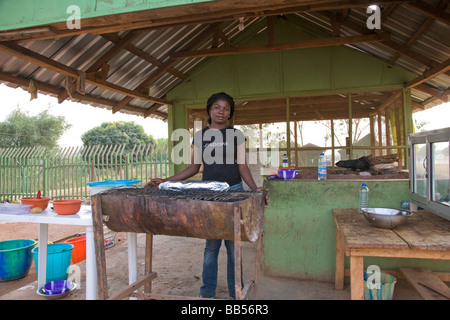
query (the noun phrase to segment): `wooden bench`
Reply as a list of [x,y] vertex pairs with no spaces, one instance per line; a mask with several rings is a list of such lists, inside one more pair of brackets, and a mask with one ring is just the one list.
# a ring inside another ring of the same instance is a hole
[[436,275],[429,269],[398,268],[404,276],[408,282],[421,297],[422,299],[427,300],[450,300],[450,288]]

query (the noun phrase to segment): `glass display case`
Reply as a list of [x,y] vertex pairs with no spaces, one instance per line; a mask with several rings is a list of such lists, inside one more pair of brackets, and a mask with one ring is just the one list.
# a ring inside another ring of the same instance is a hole
[[409,135],[408,143],[410,158],[410,167],[409,165],[410,180],[411,202],[438,215],[450,220],[450,204],[449,200],[450,186],[450,165],[449,158],[450,128],[436,130],[412,134]]

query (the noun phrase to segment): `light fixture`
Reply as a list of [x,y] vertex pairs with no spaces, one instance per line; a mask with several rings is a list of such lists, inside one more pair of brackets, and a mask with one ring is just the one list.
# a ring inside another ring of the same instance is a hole
[[243,31],[245,27],[244,24],[244,17],[240,17],[242,18],[239,18],[239,25],[238,27],[239,31]]

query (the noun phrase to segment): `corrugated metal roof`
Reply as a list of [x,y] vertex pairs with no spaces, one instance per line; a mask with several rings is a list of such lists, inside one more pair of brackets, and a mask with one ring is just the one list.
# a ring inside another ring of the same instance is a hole
[[[435,20],[431,24],[426,30],[409,48],[412,50],[440,63],[442,63],[450,58],[450,27],[440,22]],[[403,45],[407,43],[428,17],[417,12],[406,6],[402,6],[398,5],[390,14],[382,20],[382,31],[391,33],[391,40]],[[362,51],[384,60],[389,61],[398,55],[394,50],[378,42],[362,43],[348,45]],[[316,12],[297,13],[297,15],[303,19],[332,35],[332,28],[328,18]],[[401,56],[395,63],[407,70],[417,74],[422,74],[427,68],[425,65],[405,56]],[[427,81],[427,85],[443,92],[449,89],[450,77],[444,73]],[[348,20],[349,20],[361,26],[365,25],[368,16],[364,8],[349,9]],[[421,92],[413,92],[420,103],[432,97]],[[344,26],[341,29],[341,35],[349,36],[360,34]],[[445,10],[450,13],[450,8]],[[412,91],[418,91],[413,88]]]
[[[195,38],[211,27],[212,23],[202,23],[144,30],[129,44],[135,49],[124,48],[107,62],[110,66],[107,81],[116,85],[133,90],[159,70],[161,65],[167,63],[173,53],[186,50],[211,48],[211,36],[198,42]],[[32,51],[77,70],[86,70],[101,56],[132,31],[125,30],[114,34],[105,35],[83,34],[58,38],[25,42],[23,46]],[[390,32],[392,41],[404,46],[429,17],[405,4],[398,4],[382,21],[382,32]],[[442,63],[450,58],[450,26],[441,22],[434,20],[423,33],[409,46],[411,50],[420,54],[437,63]],[[53,71],[45,69],[0,51],[0,72],[7,75],[27,79],[31,79],[55,88],[59,93],[63,92],[61,85],[66,77]],[[151,84],[147,93],[155,98],[164,98],[167,93],[187,78],[188,74],[208,58],[184,58],[171,65],[171,71],[162,73]],[[398,57],[396,52],[380,42],[352,44],[351,47],[387,61],[397,58],[393,63],[419,75],[427,69],[426,65],[403,55]],[[86,95],[92,98],[87,104],[112,110],[114,105],[126,98],[124,94],[104,89],[91,84],[86,84]],[[294,19],[300,19],[332,35],[333,31],[329,18],[321,12],[311,11],[288,13]],[[153,102],[133,98],[121,112],[139,115],[152,107]],[[448,94],[450,78],[446,72],[426,81],[426,85],[442,93]],[[347,21],[364,27],[368,16],[364,8],[348,8]],[[222,22],[221,29],[231,42],[240,34],[238,17],[234,20]],[[428,107],[438,103],[431,95],[413,88],[412,95],[415,102],[422,104],[429,102]],[[167,116],[167,106],[163,105],[149,116],[164,120]],[[342,24],[340,28],[341,36],[359,35],[360,33]],[[244,22],[247,27],[265,18],[263,14],[246,18]],[[437,6],[439,1],[424,1],[430,5]],[[0,80],[10,86],[17,87],[16,83]],[[108,105],[94,99],[108,99]],[[159,61],[159,65],[149,62],[152,58]],[[70,100],[81,102],[76,97]],[[54,91],[49,95],[58,96]],[[327,12],[333,14],[339,10]],[[219,46],[224,46],[223,42],[219,42]],[[148,55],[145,59],[141,55]],[[445,12],[450,12],[448,7]]]

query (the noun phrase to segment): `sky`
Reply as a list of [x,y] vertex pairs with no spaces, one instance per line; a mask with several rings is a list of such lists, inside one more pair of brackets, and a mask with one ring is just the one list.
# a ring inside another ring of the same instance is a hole
[[[73,126],[63,134],[58,143],[61,147],[78,146],[82,146],[81,135],[85,132],[95,127],[100,126],[103,122],[114,121],[133,121],[138,124],[142,125],[146,133],[153,136],[155,139],[168,137],[168,128],[167,123],[160,120],[149,118],[144,119],[142,116],[137,116],[120,113],[113,114],[110,110],[92,107],[92,106],[68,101],[58,104],[57,99],[43,94],[38,94],[38,98],[30,101],[30,94],[20,88],[14,89],[0,83],[0,122],[4,121],[9,114],[18,106],[24,111],[28,112],[30,116],[34,116],[48,108],[53,115],[60,115],[65,117],[66,121]],[[432,130],[442,128],[450,127],[450,103],[445,103],[430,109],[414,113],[412,117],[420,122],[424,121],[428,123],[423,130]]]
[[19,105],[22,111],[28,112],[30,116],[36,115],[43,111],[48,107],[51,115],[60,116],[64,116],[66,121],[73,126],[65,132],[58,142],[61,147],[78,146],[82,146],[81,135],[92,128],[99,126],[104,122],[129,121],[133,121],[138,124],[142,125],[146,133],[153,136],[155,139],[168,137],[168,129],[167,122],[149,117],[145,119],[143,116],[136,116],[118,112],[114,114],[109,110],[73,102],[67,100],[59,105],[57,99],[44,94],[38,93],[38,98],[30,101],[30,94],[21,88],[14,89],[0,83],[0,122],[5,121],[6,117]]

